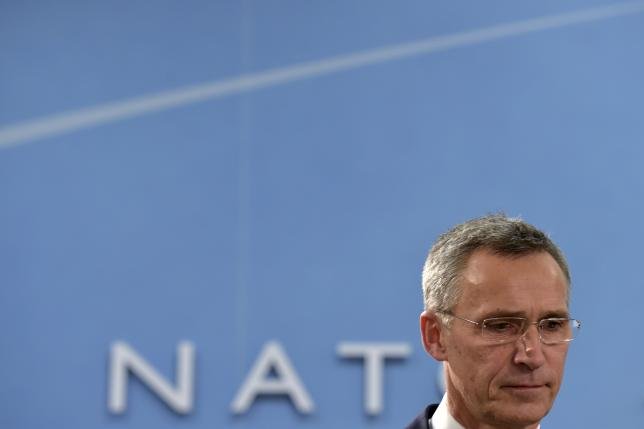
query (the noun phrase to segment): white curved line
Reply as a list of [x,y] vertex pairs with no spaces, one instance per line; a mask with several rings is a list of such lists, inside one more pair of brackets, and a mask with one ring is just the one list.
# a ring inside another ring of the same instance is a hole
[[538,31],[644,12],[644,1],[635,1],[515,22],[390,46],[283,67],[236,77],[177,89],[63,113],[18,123],[0,128],[0,148],[5,148],[52,136],[167,109],[207,100],[278,85],[290,82],[339,72],[413,56],[456,48]]

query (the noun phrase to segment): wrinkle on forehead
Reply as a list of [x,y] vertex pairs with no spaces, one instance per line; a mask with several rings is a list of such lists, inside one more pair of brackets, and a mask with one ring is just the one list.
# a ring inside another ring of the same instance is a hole
[[470,257],[467,265],[461,274],[459,281],[461,292],[459,301],[455,309],[477,313],[468,315],[474,317],[486,316],[494,314],[533,318],[552,317],[551,314],[564,316],[568,314],[567,296],[568,290],[567,280],[555,260],[546,252],[534,253],[512,258],[498,255],[486,250],[481,250],[473,253]]

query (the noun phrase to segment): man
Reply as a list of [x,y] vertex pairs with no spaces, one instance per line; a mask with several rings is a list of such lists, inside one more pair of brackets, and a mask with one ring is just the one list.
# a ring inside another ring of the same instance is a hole
[[568,346],[581,324],[571,318],[568,311],[570,276],[567,264],[561,251],[543,232],[520,220],[498,215],[489,215],[457,226],[439,237],[429,253],[423,271],[424,310],[419,318],[423,347],[435,359],[443,362],[446,392],[440,404],[430,406],[406,429],[536,429],[551,407],[560,387]]

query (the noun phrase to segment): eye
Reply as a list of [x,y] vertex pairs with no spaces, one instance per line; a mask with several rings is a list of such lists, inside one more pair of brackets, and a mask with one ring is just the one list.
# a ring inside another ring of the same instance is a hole
[[520,329],[520,322],[515,320],[505,319],[489,319],[484,322],[485,329],[492,333],[501,334],[505,334],[518,332]]
[[542,330],[550,332],[555,332],[563,330],[568,322],[568,320],[562,319],[543,319],[540,324]]

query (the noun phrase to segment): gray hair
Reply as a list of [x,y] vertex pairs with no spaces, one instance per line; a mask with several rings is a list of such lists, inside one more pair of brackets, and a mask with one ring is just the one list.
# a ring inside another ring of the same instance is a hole
[[461,291],[458,285],[459,275],[465,267],[471,254],[478,249],[487,249],[496,254],[511,257],[516,257],[533,253],[548,252],[558,264],[566,278],[569,292],[571,279],[567,263],[563,254],[554,242],[543,232],[518,218],[510,218],[502,214],[492,214],[465,222],[454,227],[440,236],[433,245],[425,262],[422,274],[422,282],[425,310],[432,310],[438,312],[448,312],[457,304]]

